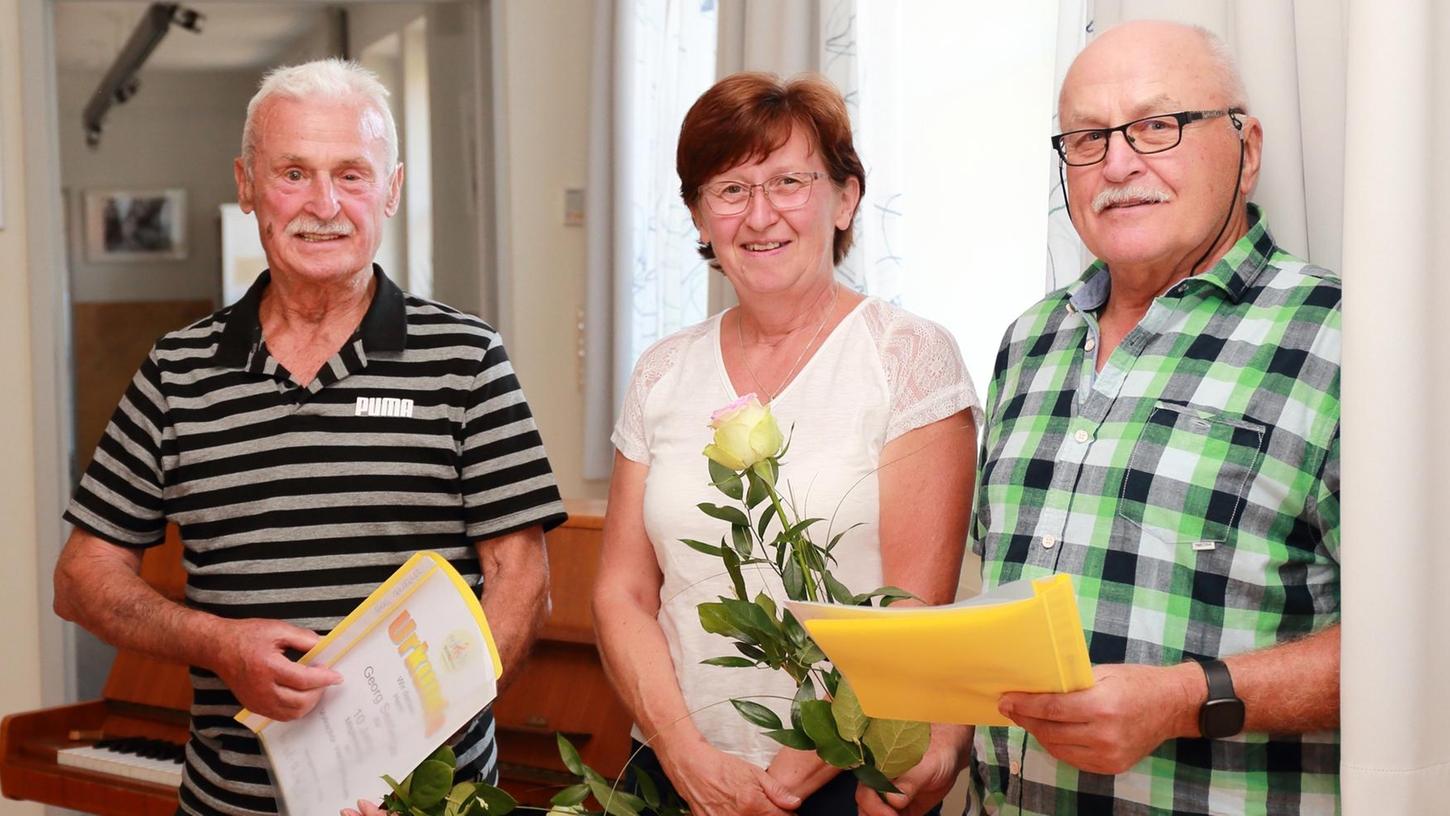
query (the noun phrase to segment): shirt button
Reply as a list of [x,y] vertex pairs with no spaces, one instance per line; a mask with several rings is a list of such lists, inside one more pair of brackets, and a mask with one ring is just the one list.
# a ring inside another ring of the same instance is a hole
[[1094,350],[1096,346],[1096,342],[1094,338],[1088,337],[1084,345],[1084,349],[1086,352],[1090,352]]
[[1051,549],[1057,544],[1057,539],[1051,535],[1043,536],[1041,544],[1044,549]]
[[1090,440],[1090,435],[1086,429],[1080,429],[1075,432],[1074,437],[1075,441],[1079,443],[1086,443]]
[[1009,764],[1009,771],[1011,775],[1016,776],[1020,775],[1021,771],[1021,767],[1020,762],[1016,760],[1012,760]]

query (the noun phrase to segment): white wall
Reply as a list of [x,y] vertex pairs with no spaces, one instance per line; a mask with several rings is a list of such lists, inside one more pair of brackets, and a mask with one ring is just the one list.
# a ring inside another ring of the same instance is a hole
[[503,67],[499,139],[508,179],[501,223],[508,232],[504,265],[511,292],[507,300],[506,341],[538,423],[565,497],[602,497],[608,490],[605,482],[582,479],[583,396],[578,346],[578,311],[584,299],[585,235],[583,228],[563,226],[564,189],[585,186],[593,3],[570,0],[540,0],[528,3],[507,3],[500,7],[502,30],[495,33]]
[[[6,467],[0,471],[0,516],[6,519],[4,543],[0,550],[7,571],[0,597],[0,620],[5,621],[6,669],[0,673],[0,714],[39,708],[43,704],[39,631],[40,593],[36,584],[38,550],[35,520],[35,426],[30,399],[7,399],[0,406],[0,449],[6,450]],[[8,295],[0,301],[0,342],[8,352],[0,357],[0,378],[14,395],[30,393],[32,386],[29,303],[29,251],[26,228],[19,42],[18,0],[0,0],[0,219],[0,286]],[[3,801],[0,811],[17,816],[42,813],[40,806]]]
[[186,260],[162,260],[139,263],[89,263],[77,240],[71,242],[72,299],[79,302],[199,299],[217,299],[220,289],[220,233],[218,205],[237,200],[231,162],[238,155],[246,106],[261,76],[256,72],[167,73],[142,71],[140,92],[125,104],[113,107],[107,115],[99,147],[92,151],[85,143],[80,114],[100,79],[99,72],[62,71],[59,75],[59,119],[63,185],[68,191],[72,235],[78,233],[81,195],[85,189],[184,189],[187,195],[189,252]]

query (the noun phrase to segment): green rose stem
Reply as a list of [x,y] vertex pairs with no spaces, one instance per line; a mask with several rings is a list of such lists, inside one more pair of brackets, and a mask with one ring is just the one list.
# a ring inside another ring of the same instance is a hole
[[[808,601],[818,601],[817,586],[805,552],[805,546],[799,534],[791,537],[790,543],[792,556],[801,571],[802,576],[808,578],[803,582]],[[789,530],[798,521],[787,516],[780,497],[773,484],[771,479],[761,475],[757,469],[756,474],[764,485],[783,530]],[[764,541],[762,536],[762,546]]]

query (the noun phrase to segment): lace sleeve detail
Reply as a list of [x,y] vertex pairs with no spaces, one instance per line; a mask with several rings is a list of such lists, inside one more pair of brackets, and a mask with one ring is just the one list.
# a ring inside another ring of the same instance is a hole
[[709,320],[662,339],[646,350],[637,361],[624,397],[620,415],[611,436],[611,441],[617,450],[628,459],[646,465],[651,463],[645,419],[645,407],[652,390],[664,375],[674,368],[689,342],[703,331],[708,331]]
[[982,426],[983,418],[979,399],[954,337],[942,326],[879,300],[871,305],[865,316],[870,330],[877,343],[888,390],[891,395],[891,413],[886,435],[888,442],[907,432],[945,418],[965,409],[970,409],[978,429]]

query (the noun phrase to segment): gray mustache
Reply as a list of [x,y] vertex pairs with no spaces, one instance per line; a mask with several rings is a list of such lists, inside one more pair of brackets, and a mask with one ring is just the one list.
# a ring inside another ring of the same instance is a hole
[[1131,185],[1123,187],[1105,189],[1098,193],[1092,200],[1091,207],[1094,213],[1098,213],[1111,206],[1129,203],[1156,203],[1169,201],[1170,197],[1166,192],[1152,188]]
[[286,228],[286,235],[309,234],[331,236],[350,236],[355,232],[355,226],[345,216],[328,221],[322,221],[309,216],[302,215],[293,219]]

